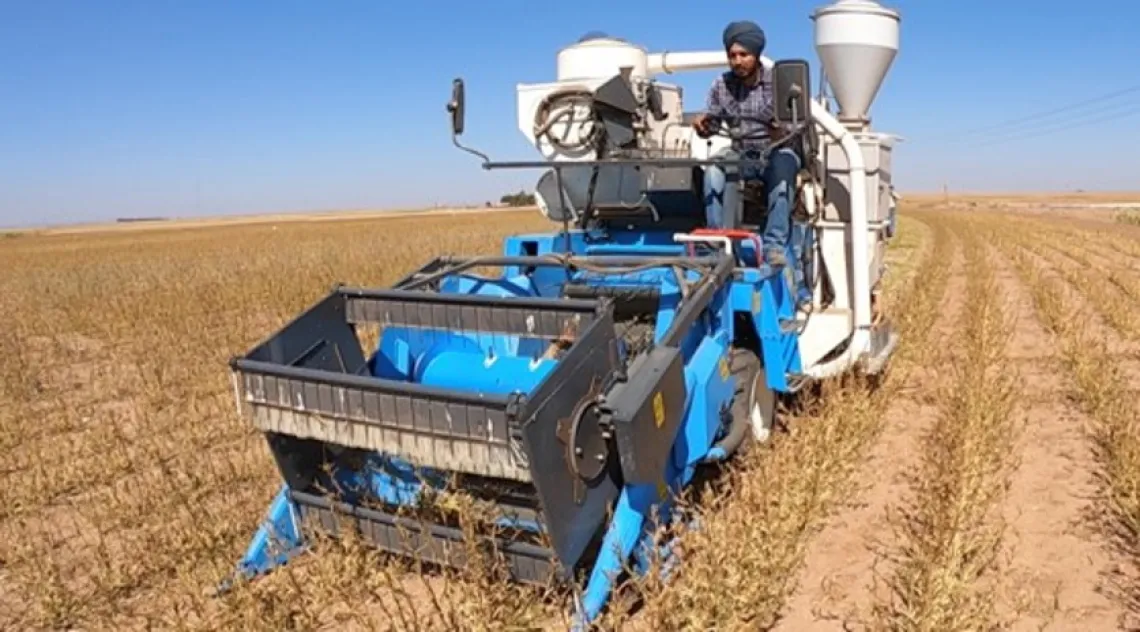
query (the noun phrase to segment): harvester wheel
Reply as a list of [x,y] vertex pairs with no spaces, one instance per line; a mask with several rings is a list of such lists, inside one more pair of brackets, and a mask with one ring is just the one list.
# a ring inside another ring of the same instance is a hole
[[731,356],[731,370],[736,379],[736,389],[733,402],[732,415],[734,420],[746,419],[750,427],[752,440],[761,443],[766,443],[770,438],[774,423],[776,404],[776,394],[768,387],[764,367],[759,357],[751,350],[741,347],[734,347]]

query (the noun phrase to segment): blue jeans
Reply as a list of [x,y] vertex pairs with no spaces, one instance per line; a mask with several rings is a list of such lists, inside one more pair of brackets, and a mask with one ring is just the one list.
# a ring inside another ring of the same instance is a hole
[[[771,153],[762,173],[756,165],[743,165],[734,180],[762,180],[767,197],[767,219],[762,237],[763,259],[769,263],[788,260],[788,247],[791,246],[791,258],[794,282],[799,300],[810,298],[812,292],[805,281],[805,272],[799,264],[801,254],[810,247],[811,232],[809,227],[797,224],[793,227],[791,216],[797,175],[801,165],[798,155],[790,149],[782,148]],[[711,165],[706,171],[704,182],[707,225],[711,228],[735,228],[737,216],[733,215],[726,223],[725,211],[736,213],[740,208],[737,196],[729,185],[729,178],[723,169]],[[731,158],[736,153],[731,149],[722,151],[717,155]],[[745,152],[746,159],[756,157],[753,152]]]
[[814,283],[812,261],[810,256],[814,245],[814,233],[810,225],[806,223],[793,221],[792,226],[791,242],[793,253],[793,278],[796,291],[797,303],[811,300],[813,295],[812,283]]
[[[767,194],[767,218],[762,240],[765,256],[777,250],[783,253],[789,244],[791,229],[792,196],[795,190],[796,175],[801,167],[799,157],[791,149],[781,148],[772,153],[762,173],[755,164],[740,167],[739,179],[743,181],[762,180]],[[704,186],[707,225],[711,228],[734,228],[736,223],[735,215],[726,225],[725,218],[726,205],[730,213],[738,212],[738,208],[735,195],[726,196],[729,178],[723,169],[711,165],[706,171]],[[731,150],[724,150],[720,155],[730,157],[736,153]],[[751,152],[746,152],[745,158],[755,157]],[[727,196],[730,203],[725,205]]]

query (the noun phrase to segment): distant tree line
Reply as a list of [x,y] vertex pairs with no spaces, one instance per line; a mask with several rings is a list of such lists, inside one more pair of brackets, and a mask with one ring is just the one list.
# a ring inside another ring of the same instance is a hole
[[532,206],[536,204],[536,199],[534,194],[527,193],[521,190],[518,193],[503,195],[500,199],[500,203],[506,205],[515,207],[528,206]]

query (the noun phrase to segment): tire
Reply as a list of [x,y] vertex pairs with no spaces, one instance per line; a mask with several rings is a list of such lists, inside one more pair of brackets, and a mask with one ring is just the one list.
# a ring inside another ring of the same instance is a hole
[[770,440],[775,424],[776,394],[768,387],[764,367],[759,357],[751,350],[741,347],[734,347],[731,352],[730,366],[732,375],[736,378],[736,384],[731,412],[733,421],[745,420],[749,427],[746,442],[766,443]]

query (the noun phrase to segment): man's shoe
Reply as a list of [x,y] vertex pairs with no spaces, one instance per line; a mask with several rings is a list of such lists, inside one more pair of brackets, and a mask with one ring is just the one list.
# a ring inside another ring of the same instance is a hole
[[796,300],[796,308],[801,311],[810,312],[813,306],[812,303],[814,298],[812,292],[806,289],[801,289]]
[[796,302],[795,312],[797,320],[806,320],[814,311],[814,307],[810,299],[801,299]]
[[779,247],[770,247],[765,249],[764,256],[765,262],[772,267],[783,267],[787,265],[787,257],[784,249]]

